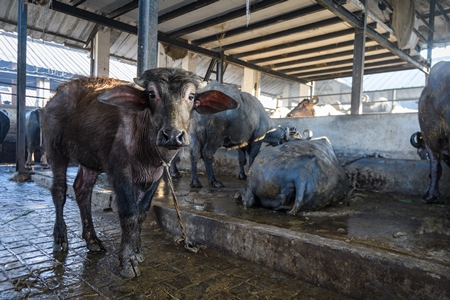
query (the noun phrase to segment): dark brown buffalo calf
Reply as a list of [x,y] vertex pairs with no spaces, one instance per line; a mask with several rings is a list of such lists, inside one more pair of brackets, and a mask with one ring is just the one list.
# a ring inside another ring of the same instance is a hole
[[60,86],[45,108],[43,128],[45,139],[45,146],[53,174],[53,184],[51,190],[56,211],[56,220],[54,228],[54,251],[68,251],[68,243],[66,227],[63,217],[63,209],[66,199],[66,172],[69,162],[73,159],[80,165],[74,184],[74,188],[83,224],[83,237],[86,241],[88,249],[92,251],[102,251],[104,247],[95,232],[91,214],[91,194],[98,175],[102,172],[106,172],[116,194],[122,235],[119,257],[120,262],[119,271],[122,276],[131,277],[140,275],[138,263],[143,261],[140,244],[140,235],[141,227],[164,169],[162,161],[170,161],[180,148],[190,143],[188,131],[190,123],[190,116],[193,109],[200,113],[213,113],[237,107],[237,103],[229,97],[216,91],[197,94],[199,79],[195,74],[179,69],[160,68],[146,71],[141,77],[135,80],[137,87],[113,79],[91,78],[71,81]]

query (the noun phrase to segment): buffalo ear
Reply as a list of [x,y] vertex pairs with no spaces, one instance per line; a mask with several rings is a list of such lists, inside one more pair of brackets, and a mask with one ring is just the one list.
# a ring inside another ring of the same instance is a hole
[[197,94],[195,99],[194,108],[198,113],[203,114],[212,114],[226,110],[233,109],[239,107],[239,103],[232,98],[225,94],[219,91],[215,90],[209,90],[204,92]]
[[121,85],[113,88],[104,92],[97,97],[98,101],[107,104],[116,106],[121,108],[141,111],[147,107],[147,97],[145,92],[130,86],[126,85]]

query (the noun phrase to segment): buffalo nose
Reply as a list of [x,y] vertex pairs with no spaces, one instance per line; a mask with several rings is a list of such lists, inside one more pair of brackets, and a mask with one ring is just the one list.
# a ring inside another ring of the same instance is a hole
[[161,137],[159,140],[160,144],[158,145],[163,146],[168,148],[179,147],[183,146],[183,142],[185,133],[183,131],[179,130],[162,130],[161,133]]

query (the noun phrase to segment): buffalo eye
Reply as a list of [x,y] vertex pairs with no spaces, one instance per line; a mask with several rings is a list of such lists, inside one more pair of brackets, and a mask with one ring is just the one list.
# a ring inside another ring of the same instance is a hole
[[155,92],[153,91],[149,91],[149,98],[151,99],[155,99],[156,97]]
[[195,94],[193,93],[189,93],[189,96],[188,96],[190,100],[194,100],[195,98]]

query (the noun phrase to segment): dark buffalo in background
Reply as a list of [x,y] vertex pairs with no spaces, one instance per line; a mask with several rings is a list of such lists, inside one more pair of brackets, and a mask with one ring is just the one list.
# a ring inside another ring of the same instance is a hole
[[10,121],[8,113],[6,110],[0,110],[0,150],[2,150],[2,143],[3,143],[10,128]]
[[45,146],[53,174],[53,182],[51,190],[56,212],[56,219],[54,229],[54,251],[68,251],[68,243],[66,227],[63,216],[63,207],[66,200],[66,171],[69,163],[72,159],[79,164],[79,170],[73,185],[83,224],[82,236],[86,240],[87,248],[92,251],[104,251],[104,246],[96,234],[92,220],[91,209],[91,194],[98,175],[102,172],[106,173],[116,195],[122,235],[119,253],[119,273],[126,278],[140,275],[138,263],[144,261],[140,244],[140,231],[155,192],[164,170],[165,162],[170,161],[181,147],[189,145],[190,139],[188,132],[190,125],[190,117],[193,109],[200,113],[213,113],[228,109],[236,108],[237,104],[234,100],[217,91],[197,93],[199,79],[195,74],[179,69],[160,68],[146,71],[134,82],[139,86],[125,85],[119,80],[99,78],[73,80],[60,86],[54,96],[45,107],[43,128]]
[[450,107],[450,62],[442,61],[432,67],[428,78],[428,82],[423,90],[419,99],[419,108],[418,115],[420,128],[423,141],[422,145],[417,146],[424,148],[428,154],[430,161],[430,184],[428,189],[423,198],[426,203],[433,203],[437,202],[440,196],[439,187],[439,182],[442,172],[441,159],[449,166],[450,166]]
[[42,142],[41,132],[41,128],[43,116],[44,109],[40,108],[39,109],[31,110],[26,111],[26,128],[25,132],[27,153],[27,157],[25,166],[27,169],[31,169],[36,160],[39,160],[42,167],[46,168],[48,167],[46,159],[44,155],[44,150]]
[[276,147],[267,147],[258,154],[249,170],[248,183],[243,202],[245,207],[251,207],[256,204],[276,210],[289,210],[289,214],[295,214],[300,211],[317,210],[327,205],[337,203],[345,198],[349,190],[349,182],[345,170],[340,164],[328,139],[323,137],[309,140],[295,139]]
[[209,185],[218,188],[223,186],[222,182],[218,181],[215,177],[213,169],[214,154],[222,146],[228,149],[238,149],[239,171],[238,178],[242,179],[246,179],[245,168],[248,154],[250,166],[258,153],[265,137],[268,132],[275,131],[270,137],[271,140],[278,135],[282,139],[285,135],[276,129],[277,127],[267,114],[261,103],[257,98],[246,92],[242,92],[235,86],[221,84],[215,81],[211,81],[202,91],[220,91],[226,94],[239,103],[239,107],[234,110],[229,110],[212,115],[203,115],[193,112],[193,121],[195,125],[192,129],[191,134],[190,156],[191,166],[191,187],[199,188],[203,186],[198,179],[197,164],[200,156],[204,162]]

